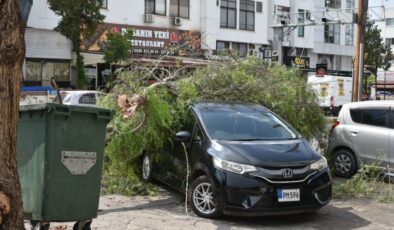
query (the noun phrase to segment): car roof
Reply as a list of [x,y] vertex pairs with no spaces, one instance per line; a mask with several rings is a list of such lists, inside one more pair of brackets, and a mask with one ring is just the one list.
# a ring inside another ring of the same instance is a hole
[[252,109],[257,109],[263,112],[269,112],[269,111],[266,107],[256,104],[245,102],[222,101],[221,101],[203,101],[195,103],[192,106],[196,111],[201,112],[208,109],[217,108],[221,108],[232,109],[238,111],[246,110],[249,109],[254,108]]
[[357,102],[347,103],[346,106],[351,107],[355,107],[372,106],[394,106],[394,100],[373,100],[369,101],[365,101]]

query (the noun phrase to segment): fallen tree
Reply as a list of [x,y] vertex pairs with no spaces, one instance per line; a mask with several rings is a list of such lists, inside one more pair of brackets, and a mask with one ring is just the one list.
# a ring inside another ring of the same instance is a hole
[[[206,100],[239,101],[257,103],[265,106],[286,120],[309,140],[315,139],[323,146],[325,142],[326,128],[325,118],[319,106],[317,97],[314,92],[307,84],[305,79],[297,69],[290,69],[280,66],[269,67],[264,62],[254,59],[249,59],[242,61],[213,62],[186,75],[182,74],[184,67],[160,71],[166,73],[161,77],[157,77],[158,67],[150,68],[140,66],[120,73],[112,90],[101,103],[106,107],[116,110],[117,114],[112,122],[112,132],[108,135],[107,156],[107,171],[110,176],[121,176],[129,178],[132,182],[126,184],[134,186],[138,192],[145,191],[139,183],[137,177],[139,170],[139,158],[142,154],[163,151],[172,141],[176,132],[180,130],[185,118],[188,107],[195,101]],[[155,79],[156,83],[147,86],[146,79]],[[116,184],[117,188],[123,187],[119,184]],[[115,187],[112,191],[119,192]]]

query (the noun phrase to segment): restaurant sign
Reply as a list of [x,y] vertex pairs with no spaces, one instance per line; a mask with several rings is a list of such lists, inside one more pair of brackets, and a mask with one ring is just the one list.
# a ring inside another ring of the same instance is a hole
[[133,37],[130,41],[133,46],[131,53],[138,55],[163,55],[167,54],[169,55],[190,56],[201,55],[201,37],[199,32],[171,29],[150,27],[125,25],[105,24],[101,24],[97,30],[96,34],[90,39],[83,42],[80,49],[85,52],[103,53],[105,49],[105,43],[107,40],[107,36],[108,32],[119,33],[123,33],[130,29],[133,29]]

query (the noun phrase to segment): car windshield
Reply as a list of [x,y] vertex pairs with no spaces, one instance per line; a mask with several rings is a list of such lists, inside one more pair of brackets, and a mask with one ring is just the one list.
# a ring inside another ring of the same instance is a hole
[[297,135],[283,122],[272,113],[253,108],[246,109],[243,107],[240,111],[235,108],[208,108],[202,112],[202,118],[208,132],[213,139],[235,141],[247,141],[270,140],[283,140],[296,139]]

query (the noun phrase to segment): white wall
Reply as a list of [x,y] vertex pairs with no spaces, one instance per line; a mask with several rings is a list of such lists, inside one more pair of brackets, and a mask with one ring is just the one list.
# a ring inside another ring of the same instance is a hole
[[[182,26],[172,26],[171,19],[169,16],[169,0],[167,2],[167,16],[154,15],[154,23],[144,23],[144,15],[145,9],[144,0],[109,0],[107,9],[102,9],[102,13],[106,16],[105,21],[107,23],[121,24],[145,26],[156,27],[171,28],[185,30],[200,30],[200,0],[191,0],[190,3],[191,10],[190,11],[190,19],[183,19]],[[47,29],[53,29],[57,25],[59,18],[50,10],[46,0],[34,0],[33,5],[28,22],[28,27]]]

